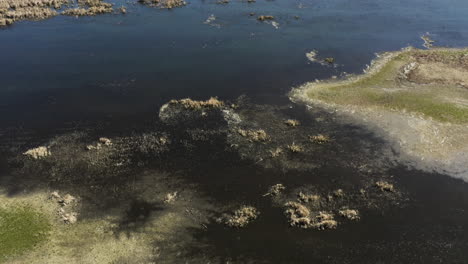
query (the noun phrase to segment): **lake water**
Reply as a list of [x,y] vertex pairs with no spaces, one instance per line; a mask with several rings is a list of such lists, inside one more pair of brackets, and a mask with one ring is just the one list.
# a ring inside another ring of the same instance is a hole
[[[102,15],[94,17],[59,17],[37,22],[20,22],[0,31],[0,145],[9,148],[14,144],[30,146],[61,133],[99,126],[110,135],[125,129],[134,129],[154,120],[161,105],[174,98],[206,99],[214,95],[226,101],[246,94],[253,102],[272,105],[290,104],[285,96],[291,88],[305,82],[350,73],[360,73],[378,52],[400,49],[407,46],[422,47],[421,36],[428,32],[438,45],[452,47],[468,46],[468,0],[349,0],[259,1],[252,3],[234,1],[224,6],[211,1],[191,1],[188,6],[171,10],[160,10],[118,0],[115,6],[126,5],[128,13],[124,15]],[[391,172],[410,195],[412,201],[408,206],[389,210],[385,216],[371,214],[352,228],[348,226],[333,232],[305,232],[299,229],[283,228],[284,220],[262,220],[245,232],[233,231],[217,226],[211,227],[207,233],[193,234],[196,239],[211,246],[207,255],[218,256],[219,264],[237,260],[243,263],[463,263],[468,258],[468,185],[442,175],[435,175],[396,166]],[[229,155],[220,157],[203,186],[212,183],[210,189],[221,190],[231,183],[237,186],[252,184],[248,179],[213,181],[216,172],[234,176],[238,174],[261,177],[250,188],[258,186],[265,188],[279,178],[274,171],[259,169],[256,165],[233,161]],[[315,49],[321,58],[332,57],[336,59],[336,67],[309,62],[305,54]],[[206,191],[216,199],[234,199],[241,188],[233,187],[228,194]],[[334,174],[347,170],[332,162],[315,173]],[[257,15],[273,15],[278,25],[257,21]],[[195,174],[203,172],[214,161],[200,160],[200,167],[193,169]],[[300,118],[309,118],[302,107],[290,112]],[[283,215],[278,208],[265,215]],[[217,18],[212,22],[204,23],[212,14]],[[184,157],[179,160],[188,164],[191,158]],[[355,146],[350,143],[349,155]],[[259,203],[260,208],[269,206]]]

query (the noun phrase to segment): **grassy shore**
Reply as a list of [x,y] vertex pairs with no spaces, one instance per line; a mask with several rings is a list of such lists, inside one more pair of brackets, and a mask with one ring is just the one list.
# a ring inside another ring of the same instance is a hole
[[306,90],[307,96],[312,99],[341,105],[374,106],[392,110],[404,111],[418,113],[430,118],[440,121],[460,124],[468,123],[468,49],[445,49],[425,50],[409,49],[405,51],[383,54],[370,68],[364,75],[354,77],[341,81],[327,81],[307,84],[302,88]]

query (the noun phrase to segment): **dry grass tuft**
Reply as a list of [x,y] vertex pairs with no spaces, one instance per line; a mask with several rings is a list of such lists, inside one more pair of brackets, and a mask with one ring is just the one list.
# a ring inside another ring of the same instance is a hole
[[299,153],[304,151],[303,146],[295,143],[293,142],[292,144],[287,146],[288,149],[293,153]]
[[51,155],[51,153],[48,147],[44,146],[39,146],[41,147],[34,148],[27,151],[22,154],[30,157],[34,159],[41,159],[47,157]]
[[310,141],[317,144],[322,144],[329,143],[331,140],[329,136],[321,134],[317,134],[319,135],[309,136]]
[[286,187],[282,184],[276,184],[272,186],[269,189],[268,193],[267,193],[263,196],[270,196],[268,195],[274,196],[278,196],[276,195],[282,194],[280,193],[286,189]]
[[299,192],[298,196],[298,200],[301,202],[306,203],[312,202],[317,203],[315,202],[320,202],[321,198],[321,196],[320,195],[312,194],[304,194],[303,192]]
[[389,183],[385,181],[377,181],[375,184],[381,191],[394,192],[395,190],[393,184]]
[[283,149],[279,147],[277,148],[269,151],[270,153],[272,158],[274,158],[278,157],[283,153]]
[[243,206],[237,210],[234,211],[233,214],[229,215],[226,214],[217,221],[223,223],[226,225],[230,227],[240,228],[244,227],[257,218],[258,218],[259,213],[256,208],[255,208],[251,206]]
[[285,121],[285,124],[291,127],[296,127],[300,125],[300,122],[297,120],[291,119],[289,119]]
[[261,129],[259,130],[250,130],[238,129],[238,133],[243,137],[247,138],[249,141],[254,142],[264,142],[269,140],[270,138],[265,131]]
[[260,22],[261,21],[274,20],[274,17],[270,15],[262,15],[257,18]]
[[338,211],[339,215],[350,220],[359,220],[360,218],[359,211],[354,209],[343,209]]
[[187,5],[187,4],[188,3],[183,0],[141,0],[137,1],[139,2],[146,5],[153,6],[161,8],[172,9],[172,8],[181,7]]
[[168,103],[174,105],[182,105],[185,109],[198,110],[205,108],[220,108],[224,106],[224,102],[221,101],[214,97],[212,97],[208,100],[204,101],[198,101],[188,98],[177,100],[172,100]]
[[285,212],[291,226],[305,228],[314,228],[320,230],[328,229],[332,229],[336,228],[338,223],[334,219],[333,214],[327,212],[321,211],[314,215],[311,212],[307,207],[299,203],[295,202],[287,202],[285,205],[286,209]]

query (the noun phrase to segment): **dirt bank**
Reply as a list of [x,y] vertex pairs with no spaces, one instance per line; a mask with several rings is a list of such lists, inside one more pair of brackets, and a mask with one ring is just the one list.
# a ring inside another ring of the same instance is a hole
[[400,159],[413,166],[448,174],[468,180],[468,91],[467,87],[468,65],[468,49],[441,49],[421,50],[409,48],[400,51],[381,54],[362,75],[349,77],[344,80],[330,80],[308,83],[291,91],[290,96],[292,101],[304,103],[312,107],[319,107],[338,114],[344,122],[362,124],[393,143],[393,151],[398,152]]

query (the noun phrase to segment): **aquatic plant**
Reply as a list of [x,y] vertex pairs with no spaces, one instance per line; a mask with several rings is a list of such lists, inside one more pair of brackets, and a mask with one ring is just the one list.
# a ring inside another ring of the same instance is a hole
[[177,100],[172,100],[168,103],[174,105],[182,105],[185,109],[199,110],[203,108],[220,108],[224,106],[224,102],[221,101],[214,97],[211,97],[211,98],[205,101],[198,101],[188,98]]
[[247,138],[249,141],[256,142],[264,142],[269,140],[270,138],[266,132],[263,129],[255,130],[250,129],[246,130],[242,129],[238,129],[238,133],[243,137]]
[[358,220],[360,219],[359,212],[358,210],[352,209],[343,209],[338,211],[339,215],[350,220]]
[[261,21],[274,20],[275,18],[273,16],[269,15],[262,15],[258,17],[257,20]]
[[293,127],[296,127],[300,125],[300,122],[297,120],[293,119],[289,119],[284,122],[287,126]]
[[317,135],[309,136],[310,141],[317,144],[324,144],[330,142],[331,140],[329,136],[323,134],[319,134]]
[[303,146],[295,143],[293,141],[293,143],[287,146],[289,150],[293,153],[299,153],[304,151]]
[[282,184],[276,184],[272,186],[269,189],[268,193],[267,193],[263,196],[269,196],[269,195],[273,196],[277,196],[278,195],[287,188]]
[[394,192],[394,188],[393,184],[389,183],[385,181],[377,181],[375,184],[381,191]]
[[185,6],[188,3],[183,0],[138,0],[139,3],[151,6],[153,6],[161,8],[171,9],[173,8]]
[[47,157],[51,155],[51,152],[49,148],[45,146],[41,146],[36,148],[30,149],[22,154],[30,157],[34,159],[41,159]]
[[258,217],[259,213],[256,208],[255,208],[251,206],[242,206],[242,207],[236,210],[231,214],[224,214],[220,219],[219,217],[218,222],[224,223],[226,225],[230,227],[240,228],[244,227],[254,220]]
[[273,158],[279,157],[283,152],[283,149],[279,147],[275,148],[277,149],[271,150],[269,151],[271,155],[272,159]]

